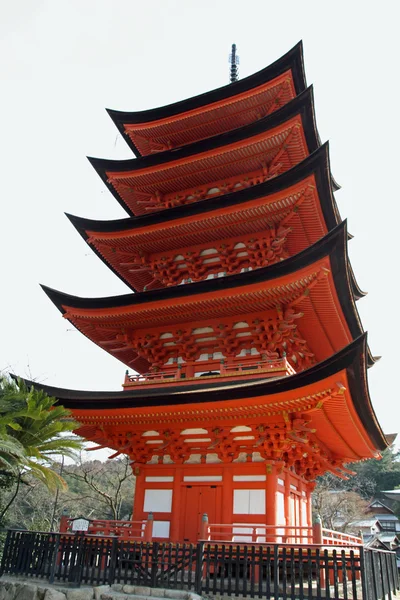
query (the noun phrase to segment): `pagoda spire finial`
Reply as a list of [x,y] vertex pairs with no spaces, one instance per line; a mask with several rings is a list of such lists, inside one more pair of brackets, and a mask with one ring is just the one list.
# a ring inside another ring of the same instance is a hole
[[238,80],[238,73],[239,57],[236,53],[236,44],[232,44],[232,47],[231,52],[229,56],[230,70],[230,83],[232,83]]

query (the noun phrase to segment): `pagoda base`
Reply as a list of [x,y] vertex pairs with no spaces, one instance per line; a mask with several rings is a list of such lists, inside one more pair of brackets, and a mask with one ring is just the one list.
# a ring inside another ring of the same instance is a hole
[[[250,532],[250,525],[267,525],[270,532],[275,526],[277,535],[280,527],[293,527],[300,532],[312,527],[311,506],[311,492],[314,486],[291,471],[277,464],[264,462],[246,462],[195,464],[191,463],[164,465],[157,464],[133,465],[136,478],[136,492],[132,520],[139,521],[147,519],[149,512],[154,515],[153,540],[194,543],[203,537],[205,514],[208,520],[208,526],[213,538],[225,526],[232,525],[229,535],[225,529],[224,541],[253,541],[245,534]],[[266,529],[260,531],[259,542],[274,541],[265,538]],[[235,529],[234,525],[249,524],[249,532],[241,528]]]

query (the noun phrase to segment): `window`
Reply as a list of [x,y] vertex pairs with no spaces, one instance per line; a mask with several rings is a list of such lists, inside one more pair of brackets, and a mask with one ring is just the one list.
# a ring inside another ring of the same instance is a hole
[[145,489],[144,507],[143,508],[144,512],[164,512],[168,513],[171,512],[172,502],[172,490],[164,489]]
[[235,514],[265,514],[265,489],[234,489],[233,512]]

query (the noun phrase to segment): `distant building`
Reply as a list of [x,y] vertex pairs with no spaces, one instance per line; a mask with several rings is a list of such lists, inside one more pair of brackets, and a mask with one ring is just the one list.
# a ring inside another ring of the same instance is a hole
[[363,540],[366,546],[370,547],[396,551],[398,565],[400,568],[400,521],[392,509],[380,499],[375,499],[368,505],[366,513],[368,518],[362,520],[351,522],[351,527],[358,532],[361,532]]

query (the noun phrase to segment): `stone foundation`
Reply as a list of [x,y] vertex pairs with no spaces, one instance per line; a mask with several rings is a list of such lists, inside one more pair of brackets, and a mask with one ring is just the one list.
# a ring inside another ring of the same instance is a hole
[[84,585],[79,588],[68,587],[68,584],[58,583],[52,585],[40,579],[4,577],[0,578],[0,600],[145,600],[165,598],[173,600],[200,600],[200,596],[194,593],[181,590],[177,590],[118,584],[97,586],[93,587]]

